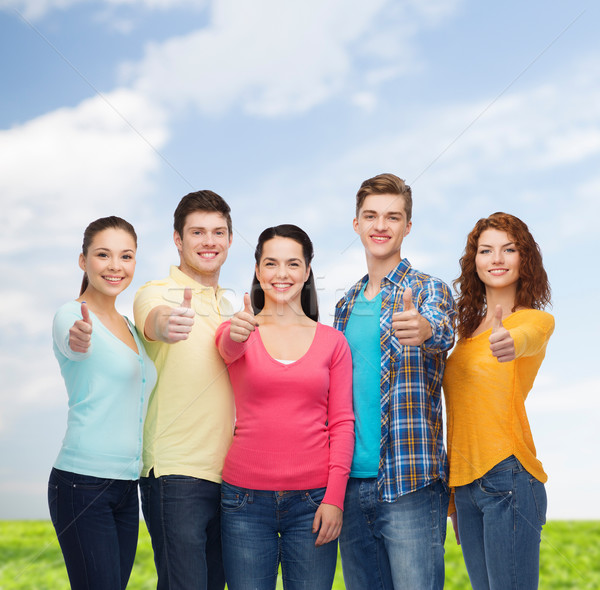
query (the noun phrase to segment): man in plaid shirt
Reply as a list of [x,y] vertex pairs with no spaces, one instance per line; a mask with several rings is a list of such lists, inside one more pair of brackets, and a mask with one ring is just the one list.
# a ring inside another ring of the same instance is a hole
[[447,351],[453,346],[455,306],[449,287],[440,280],[415,270],[401,255],[401,244],[411,230],[412,197],[410,187],[393,174],[381,174],[362,183],[356,198],[356,217],[353,223],[365,249],[368,273],[345,294],[336,306],[335,327],[344,332],[352,350],[356,445],[345,499],[344,520],[340,541],[344,577],[347,590],[419,590],[444,588],[444,546],[449,496],[446,486],[447,459],[443,443],[441,386]]

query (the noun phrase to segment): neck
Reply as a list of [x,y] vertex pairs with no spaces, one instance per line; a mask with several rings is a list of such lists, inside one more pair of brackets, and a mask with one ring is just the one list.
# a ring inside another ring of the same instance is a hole
[[90,309],[97,315],[109,315],[117,312],[115,307],[116,297],[108,296],[102,294],[92,288],[88,287],[84,292],[76,301],[82,302],[85,301]]
[[283,304],[278,304],[271,301],[266,301],[264,307],[258,315],[261,319],[261,323],[284,325],[291,325],[303,323],[307,318],[301,306],[300,301]]
[[191,278],[195,281],[203,286],[212,288],[216,291],[218,287],[219,272],[211,274],[202,274],[196,273],[184,265],[181,265],[177,268],[184,274]]
[[368,283],[365,289],[365,294],[373,296],[377,295],[381,289],[381,281],[395,268],[396,268],[402,259],[399,250],[398,253],[392,257],[384,259],[379,259],[371,257],[367,254]]
[[492,289],[486,288],[486,305],[487,307],[486,316],[493,316],[497,305],[501,305],[504,316],[511,314],[515,305],[516,293],[516,289],[509,288],[503,289]]

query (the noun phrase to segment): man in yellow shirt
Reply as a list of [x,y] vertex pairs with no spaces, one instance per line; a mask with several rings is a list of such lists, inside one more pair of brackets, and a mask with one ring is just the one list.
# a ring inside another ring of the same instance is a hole
[[221,556],[219,505],[222,466],[232,438],[234,415],[233,397],[226,368],[215,346],[215,332],[218,325],[232,315],[232,309],[218,283],[221,266],[225,262],[232,239],[232,225],[229,206],[220,196],[208,189],[188,194],[182,198],[174,214],[174,241],[180,256],[180,265],[171,267],[168,278],[150,282],[139,289],[134,302],[135,322],[158,372],[157,383],[150,398],[144,430],[143,466],[140,481],[143,514],[151,537],[158,578],[158,590],[222,590],[225,584]]

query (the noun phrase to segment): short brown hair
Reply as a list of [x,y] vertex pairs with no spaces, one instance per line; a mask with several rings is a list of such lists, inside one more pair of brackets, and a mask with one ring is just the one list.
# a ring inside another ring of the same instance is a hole
[[412,214],[412,194],[411,187],[406,184],[404,180],[390,173],[383,173],[364,181],[361,186],[356,196],[356,215],[357,217],[366,197],[375,194],[389,194],[402,196],[404,199],[407,222],[411,220]]
[[226,220],[229,236],[231,239],[232,231],[232,222],[230,213],[231,209],[222,197],[210,190],[202,190],[200,191],[192,192],[184,196],[179,203],[174,213],[174,229],[182,238],[185,222],[188,215],[196,211],[213,212],[221,214]]

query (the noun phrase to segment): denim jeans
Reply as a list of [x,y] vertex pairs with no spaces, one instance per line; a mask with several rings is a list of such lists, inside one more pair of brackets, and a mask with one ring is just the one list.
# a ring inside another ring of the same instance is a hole
[[540,539],[542,526],[545,522],[547,499],[544,485],[528,473],[515,457],[511,456],[499,463],[482,477],[467,485],[456,488],[455,493],[459,534],[464,558],[472,586],[476,590],[532,590],[538,588]]
[[48,500],[51,519],[56,531],[72,589],[77,590],[88,590],[125,589],[133,566],[137,546],[139,523],[138,482],[130,480],[114,480],[73,473],[53,468],[48,481]]
[[279,563],[281,563],[284,590],[330,590],[333,583],[337,558],[337,540],[318,547],[314,545],[319,534],[311,532],[315,514],[325,494],[325,488],[299,491],[260,491],[236,487],[223,482],[221,497],[223,554],[228,590],[275,590]]
[[379,501],[376,479],[349,478],[344,507],[344,522],[340,538],[340,547],[345,585],[347,590],[431,590],[444,588],[444,547],[449,496],[444,484],[439,480],[430,485],[398,498],[394,503]]
[[220,484],[188,476],[168,475],[156,478],[151,470],[149,477],[139,478],[143,513],[153,546],[155,564],[158,576],[157,590],[223,590],[225,585],[222,561],[220,530]]

